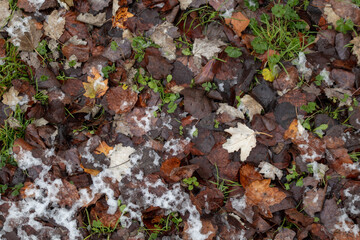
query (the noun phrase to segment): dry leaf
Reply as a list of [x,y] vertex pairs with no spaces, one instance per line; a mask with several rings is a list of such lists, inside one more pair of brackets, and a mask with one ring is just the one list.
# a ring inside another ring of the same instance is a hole
[[45,23],[44,24],[45,35],[46,35],[56,40],[58,40],[61,36],[63,33],[65,29],[65,18],[61,17],[61,12],[57,11],[59,10],[54,10],[47,18]]
[[40,41],[42,35],[42,31],[36,28],[36,21],[31,19],[31,17],[26,17],[24,18],[18,14],[15,14],[11,21],[9,23],[9,27],[5,29],[11,37],[10,41],[16,46],[19,47],[18,50],[23,51],[28,51],[32,52],[38,45]]
[[2,104],[3,103],[11,108],[11,109],[15,111],[17,105],[21,102],[23,98],[22,96],[18,96],[19,94],[19,92],[13,87],[11,87],[8,92],[6,92],[3,96]]
[[126,7],[122,7],[117,10],[116,14],[113,18],[113,27],[117,27],[122,29],[126,29],[126,27],[124,25],[128,18],[130,18],[134,16],[132,13],[128,12],[128,8]]
[[77,16],[76,20],[89,24],[94,25],[98,27],[101,27],[106,21],[106,12],[102,12],[104,13],[99,13],[96,15],[95,15],[88,13],[82,13]]
[[340,17],[335,13],[330,4],[326,4],[324,8],[324,15],[326,16],[326,20],[327,22],[332,24],[335,28],[336,27],[336,23],[339,19],[340,21]]
[[113,147],[106,145],[108,144],[104,141],[103,140],[95,150],[94,153],[97,154],[102,154],[102,153],[106,156],[108,156],[109,152],[114,149],[113,148]]
[[241,185],[245,188],[253,182],[257,180],[263,180],[263,179],[262,175],[258,172],[256,171],[255,167],[249,164],[246,164],[242,166],[239,171]]
[[263,215],[268,217],[272,217],[269,207],[276,204],[280,203],[286,196],[286,194],[282,192],[277,188],[276,187],[272,188],[269,186],[272,180],[268,179],[263,179],[265,180],[257,180],[253,182],[248,186],[246,187],[246,191],[245,193],[247,201],[248,204],[257,206],[264,211]]
[[357,64],[360,65],[360,36],[356,36],[358,37],[354,37],[350,42],[352,44],[353,44],[352,52],[355,56],[356,54],[357,60]]
[[220,40],[210,40],[205,37],[204,39],[196,38],[193,45],[193,49],[192,52],[196,61],[195,63],[199,69],[200,67],[201,69],[201,57],[205,57],[208,60],[212,59],[214,56],[216,57],[218,53],[222,51],[221,47],[226,45],[225,43]]
[[262,161],[259,165],[259,169],[260,168],[262,169],[258,172],[264,174],[264,177],[267,178],[272,178],[270,179],[275,180],[275,176],[277,176],[279,180],[282,178],[283,174],[283,172],[279,169],[271,164],[267,162]]
[[87,81],[89,82],[85,83],[84,81],[83,85],[86,92],[84,94],[85,97],[93,98],[97,98],[102,96],[105,94],[109,87],[108,86],[108,79],[103,79],[98,70],[94,67],[93,67],[91,71],[94,76],[95,77],[88,76]]
[[227,150],[230,153],[237,151],[241,148],[241,152],[240,157],[241,161],[245,161],[250,154],[251,150],[256,146],[256,132],[249,128],[245,125],[239,122],[237,128],[231,128],[224,130],[227,132],[231,134],[231,138],[227,140],[227,142],[223,144],[223,148]]
[[261,114],[263,107],[253,98],[249,95],[245,95],[245,96],[241,98],[239,109],[241,111],[245,114],[246,113],[249,117],[250,121],[252,120],[253,116],[257,114]]
[[231,18],[226,18],[225,20],[226,24],[230,25],[234,31],[238,36],[241,36],[242,32],[243,31],[244,31],[249,24],[250,22],[250,20],[240,12],[236,12],[234,13],[233,13]]
[[0,28],[2,28],[7,23],[6,19],[11,15],[11,11],[9,7],[9,1],[7,0],[0,0]]
[[178,29],[173,24],[166,21],[166,22],[163,23],[154,27],[154,31],[151,35],[150,37],[153,41],[153,42],[161,47],[160,50],[163,56],[168,59],[171,60],[175,60],[176,58],[176,46],[174,42],[174,38],[179,36],[178,32],[177,31]]
[[82,167],[84,171],[85,172],[93,176],[96,176],[101,172],[98,170],[85,168],[81,163],[80,165],[81,169]]
[[219,103],[220,107],[217,109],[216,114],[221,114],[225,113],[229,115],[230,116],[235,119],[237,118],[244,119],[244,117],[243,113],[239,110],[231,106],[226,103]]
[[135,149],[131,147],[124,147],[121,143],[116,145],[115,145],[114,149],[109,153],[110,163],[109,169],[113,172],[113,177],[119,181],[123,178],[122,177],[131,166],[131,163],[129,159],[130,155],[135,152]]

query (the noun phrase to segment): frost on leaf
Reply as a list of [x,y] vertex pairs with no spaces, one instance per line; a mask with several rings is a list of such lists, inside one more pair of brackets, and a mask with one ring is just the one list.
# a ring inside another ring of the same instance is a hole
[[98,70],[94,67],[93,67],[91,71],[94,77],[88,76],[87,81],[89,82],[85,83],[84,81],[83,85],[86,92],[84,94],[85,97],[93,98],[100,97],[104,95],[108,89],[108,80],[106,79],[104,80],[102,76],[100,74]]
[[12,110],[15,110],[17,105],[21,103],[23,98],[22,96],[18,96],[19,94],[19,92],[13,87],[11,87],[8,92],[6,92],[3,96],[3,97],[2,103],[9,106]]
[[36,21],[31,19],[31,17],[26,17],[24,18],[18,14],[15,15],[11,21],[10,20],[9,26],[6,30],[10,36],[11,37],[10,41],[16,46],[19,47],[18,50],[23,51],[28,51],[30,52],[34,50],[38,45],[40,41],[40,39],[42,35],[42,31],[37,29],[35,25]]
[[47,18],[45,23],[44,24],[45,35],[46,35],[56,40],[58,40],[61,36],[63,33],[65,29],[65,18],[61,17],[61,12],[57,11],[59,10],[54,10]]
[[109,168],[112,172],[113,173],[113,177],[119,181],[121,180],[123,176],[131,166],[131,163],[129,159],[130,155],[135,152],[135,149],[130,147],[125,147],[120,143],[115,146],[113,150],[109,152],[110,164]]
[[230,153],[237,151],[241,148],[241,152],[240,157],[241,161],[245,161],[250,154],[251,150],[256,146],[256,132],[249,128],[245,125],[239,122],[237,128],[231,128],[224,130],[227,132],[231,134],[231,138],[227,140],[227,142],[223,144],[223,148],[227,150]]
[[7,0],[0,0],[0,28],[1,28],[7,23],[6,19],[11,15],[11,11],[9,7],[9,1]]
[[195,58],[196,63],[197,67],[201,67],[200,62],[201,64],[201,57],[205,57],[208,60],[212,59],[214,56],[216,57],[218,53],[222,51],[221,47],[226,45],[225,43],[220,40],[209,40],[207,37],[203,39],[196,38],[193,45],[193,49],[192,51]]
[[271,164],[263,161],[259,164],[259,168],[261,168],[262,169],[258,172],[263,174],[265,178],[272,178],[270,179],[275,180],[276,175],[279,178],[277,179],[281,179],[283,175],[283,172],[279,169]]
[[356,36],[358,37],[354,37],[350,42],[352,44],[353,44],[352,52],[355,56],[356,54],[357,60],[357,64],[360,65],[360,36]]

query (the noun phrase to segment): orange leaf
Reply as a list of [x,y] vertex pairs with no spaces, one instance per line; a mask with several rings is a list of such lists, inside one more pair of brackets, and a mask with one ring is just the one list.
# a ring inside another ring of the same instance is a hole
[[263,180],[257,180],[253,182],[248,186],[246,187],[246,191],[245,193],[247,201],[250,205],[256,205],[262,210],[262,214],[266,217],[272,217],[269,207],[276,204],[280,203],[286,196],[286,194],[282,192],[277,188],[272,188],[269,186],[271,181],[271,179],[265,179]]
[[128,8],[126,7],[122,7],[117,10],[116,14],[113,19],[113,27],[117,27],[122,29],[126,29],[126,27],[124,25],[128,18],[130,18],[134,16],[132,13],[128,12]]
[[240,36],[242,35],[242,31],[244,31],[249,24],[250,22],[250,20],[240,12],[236,12],[234,13],[233,13],[231,18],[226,18],[225,20],[226,24],[230,25],[234,31],[238,36]]
[[263,178],[261,174],[255,170],[255,167],[249,164],[246,164],[241,167],[239,172],[240,177],[240,181],[241,185],[245,188],[253,182],[253,181],[258,180],[262,180]]
[[175,157],[173,157],[164,161],[161,166],[160,171],[164,173],[166,176],[170,176],[171,171],[175,168],[176,168],[180,167],[180,164],[181,160]]
[[108,156],[109,152],[114,149],[113,148],[113,147],[106,145],[108,144],[104,141],[102,141],[99,146],[95,149],[94,153],[96,154],[100,154],[102,153],[106,156]]
[[98,70],[94,67],[93,66],[91,71],[94,76],[95,77],[88,76],[87,79],[88,82],[86,84],[84,81],[83,85],[86,92],[84,94],[85,97],[92,98],[100,97],[104,95],[108,89],[108,80],[103,80],[103,79]]
[[80,167],[84,169],[84,173],[85,172],[93,176],[96,176],[101,172],[98,170],[85,168],[81,163],[80,166]]
[[296,138],[298,131],[298,120],[296,119],[294,119],[287,130],[285,131],[284,135],[284,139],[289,139],[289,138],[293,140],[294,139]]

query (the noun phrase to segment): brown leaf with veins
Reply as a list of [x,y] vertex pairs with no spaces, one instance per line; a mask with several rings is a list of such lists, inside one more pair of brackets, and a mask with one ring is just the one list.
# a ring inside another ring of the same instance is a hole
[[258,172],[256,171],[255,167],[249,164],[246,164],[241,167],[239,172],[240,177],[240,181],[241,185],[245,188],[253,182],[257,180],[261,180],[263,179],[262,175]]
[[98,98],[104,95],[108,89],[108,81],[106,78],[104,81],[98,70],[94,67],[93,67],[91,71],[94,76],[95,77],[88,76],[87,79],[88,82],[86,84],[84,81],[83,85],[86,92],[84,94],[85,97],[94,98]]
[[248,186],[246,187],[246,191],[245,193],[247,201],[247,203],[253,206],[257,206],[262,210],[262,214],[266,217],[272,218],[272,214],[270,211],[269,207],[276,204],[280,203],[286,196],[286,194],[282,192],[277,188],[272,188],[269,186],[271,182],[271,179],[266,179],[262,180],[257,180],[253,182]]

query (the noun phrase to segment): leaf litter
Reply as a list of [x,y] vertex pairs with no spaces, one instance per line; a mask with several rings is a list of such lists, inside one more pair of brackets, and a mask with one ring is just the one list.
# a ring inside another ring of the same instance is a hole
[[[269,4],[265,1],[155,1],[50,1],[18,0],[16,9],[12,2],[0,1],[2,30],[0,75],[1,103],[0,123],[1,159],[0,177],[1,239],[160,239],[305,239],[309,237],[323,239],[359,239],[358,219],[360,211],[358,195],[360,170],[359,116],[360,110],[358,34],[359,14],[357,2],[311,1],[308,6],[297,1],[280,1]],[[290,54],[274,43],[272,26],[281,26],[283,19],[292,23],[286,30],[295,50]],[[262,40],[255,29],[267,31]],[[266,81],[271,74],[274,82]]]

